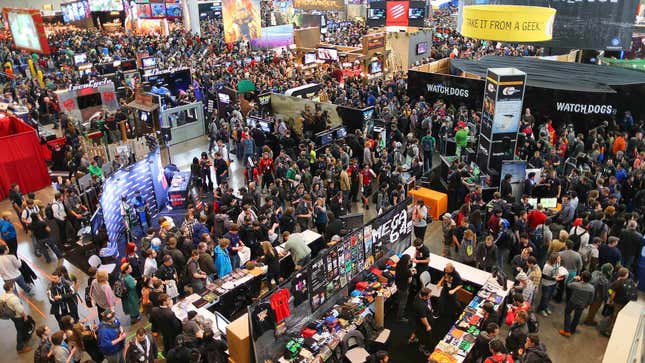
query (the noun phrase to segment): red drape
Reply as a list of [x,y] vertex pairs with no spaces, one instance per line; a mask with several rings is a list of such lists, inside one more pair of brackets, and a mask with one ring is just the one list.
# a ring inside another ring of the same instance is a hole
[[5,199],[8,195],[9,189],[12,183],[19,184],[22,192],[27,193],[41,189],[51,184],[51,180],[40,144],[35,130],[21,120],[13,116],[4,115],[0,114],[0,200]]

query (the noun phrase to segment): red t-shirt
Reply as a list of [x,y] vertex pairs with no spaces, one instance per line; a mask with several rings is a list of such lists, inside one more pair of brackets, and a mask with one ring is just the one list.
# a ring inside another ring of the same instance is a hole
[[542,224],[546,221],[547,217],[543,212],[537,210],[533,210],[528,213],[527,218],[528,225],[530,230],[535,230],[535,229],[538,225]]
[[290,292],[285,288],[283,288],[274,293],[270,300],[270,304],[275,314],[276,319],[276,323],[279,323],[286,318],[290,316],[290,311],[288,302],[290,297]]

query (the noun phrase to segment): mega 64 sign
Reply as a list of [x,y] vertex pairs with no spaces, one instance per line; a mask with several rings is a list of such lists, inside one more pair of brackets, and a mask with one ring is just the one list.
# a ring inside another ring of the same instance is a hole
[[375,244],[379,245],[395,243],[396,242],[410,234],[412,230],[412,223],[411,216],[407,209],[408,201],[401,203],[383,215],[376,218],[372,225],[373,230],[372,234]]

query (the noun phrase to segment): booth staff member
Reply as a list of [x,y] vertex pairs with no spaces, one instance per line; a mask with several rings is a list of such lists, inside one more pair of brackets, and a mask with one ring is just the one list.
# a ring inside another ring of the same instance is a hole
[[425,271],[428,270],[428,265],[430,261],[430,252],[427,246],[423,245],[423,240],[416,238],[413,244],[415,248],[415,254],[412,262],[416,264],[417,278]]

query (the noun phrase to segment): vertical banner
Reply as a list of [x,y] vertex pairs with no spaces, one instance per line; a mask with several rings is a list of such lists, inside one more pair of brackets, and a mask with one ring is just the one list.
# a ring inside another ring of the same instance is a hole
[[386,22],[386,26],[408,26],[409,1],[388,1],[386,4],[387,9]]
[[227,43],[244,40],[258,39],[261,35],[261,25],[260,0],[222,0],[222,8],[225,37],[224,38]]
[[493,170],[501,173],[501,165],[503,160],[509,160],[513,158],[520,122],[526,79],[526,73],[514,68],[490,68],[487,73],[484,95],[478,153],[478,165],[485,170]]

